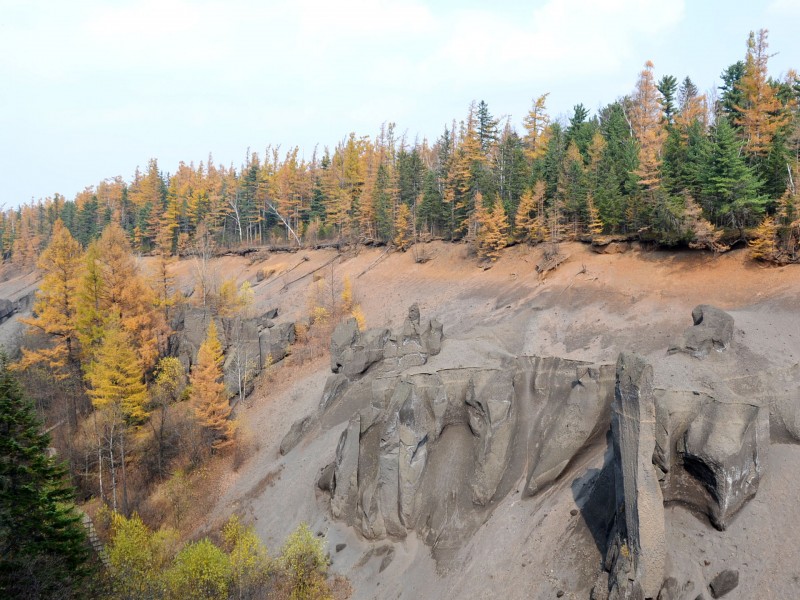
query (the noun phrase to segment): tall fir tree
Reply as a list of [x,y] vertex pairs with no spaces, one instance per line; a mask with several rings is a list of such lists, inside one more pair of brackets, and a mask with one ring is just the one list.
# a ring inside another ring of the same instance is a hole
[[42,425],[36,416],[33,404],[26,398],[9,370],[5,357],[0,357],[0,473],[0,591],[5,598],[65,598],[82,597],[85,592],[82,580],[88,569],[88,548],[81,518],[74,507],[74,493],[66,481],[66,469],[49,454],[50,437],[41,432]]
[[736,229],[743,238],[745,228],[758,222],[764,213],[768,199],[760,193],[761,184],[746,163],[741,153],[741,143],[737,138],[735,132],[725,117],[720,117],[712,132],[711,144],[704,161],[701,186],[703,197],[701,204],[715,224]]

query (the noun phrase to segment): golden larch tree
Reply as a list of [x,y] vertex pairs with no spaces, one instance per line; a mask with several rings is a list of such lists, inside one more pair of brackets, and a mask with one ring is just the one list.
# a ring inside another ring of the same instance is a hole
[[713,224],[703,217],[702,208],[692,197],[687,195],[685,198],[685,205],[683,217],[685,225],[691,238],[688,243],[689,247],[695,249],[707,249],[716,252],[721,252],[727,250],[728,246],[720,242],[723,232],[713,226]]
[[596,207],[593,196],[590,192],[586,198],[587,210],[589,218],[588,229],[592,237],[602,234],[604,228],[604,224],[599,214],[599,210]]
[[545,154],[549,139],[549,127],[550,120],[546,108],[546,101],[549,93],[546,93],[533,100],[533,105],[524,119],[523,123],[527,133],[524,139],[525,149],[525,153],[529,161],[535,160]]
[[198,351],[197,362],[192,368],[191,379],[191,403],[199,423],[209,435],[212,448],[216,450],[224,448],[232,444],[235,425],[230,419],[231,408],[223,380],[223,352],[216,324],[212,318],[209,324],[206,338]]
[[[112,478],[112,487],[115,511],[117,494],[116,471],[120,467],[122,476],[122,511],[128,512],[126,464],[126,438],[129,428],[143,422],[149,416],[146,408],[148,400],[147,388],[143,382],[143,368],[129,335],[121,326],[113,315],[106,324],[102,342],[93,360],[86,368],[85,378],[89,388],[87,392],[95,409],[104,416],[102,438],[106,446]],[[98,467],[102,477],[103,463],[102,452]],[[120,454],[115,458],[118,448]]]
[[748,243],[751,257],[756,260],[769,261],[774,261],[777,256],[777,246],[776,242],[777,226],[772,216],[766,216],[754,232],[753,237]]
[[77,301],[82,265],[82,248],[59,219],[55,223],[50,243],[39,258],[38,265],[43,277],[35,298],[32,316],[20,320],[32,329],[48,335],[50,340],[48,347],[37,350],[22,349],[23,357],[19,364],[20,369],[35,364],[44,364],[49,367],[57,378],[62,379],[68,376],[70,363],[75,366],[78,360],[78,336],[76,328]]
[[498,199],[490,211],[484,205],[483,201],[480,202],[480,208],[476,205],[476,218],[478,222],[477,245],[478,256],[494,262],[499,258],[501,249],[505,248],[508,244],[507,234],[509,227],[508,219],[503,204]]
[[88,247],[83,259],[84,265],[78,287],[76,300],[77,304],[76,325],[77,333],[81,348],[80,356],[83,363],[88,364],[92,361],[94,354],[102,341],[104,328],[103,299],[103,282],[98,259],[97,242],[92,242]]
[[97,244],[97,262],[103,285],[100,303],[101,313],[107,316],[113,314],[119,319],[121,325],[131,336],[131,340],[139,354],[145,369],[152,368],[161,352],[165,349],[168,330],[164,315],[157,307],[158,301],[154,292],[147,284],[140,272],[131,252],[131,248],[125,233],[119,225],[112,223],[103,232]]
[[396,247],[404,251],[410,243],[412,233],[412,215],[409,207],[405,202],[400,202],[397,209],[394,223],[395,235],[393,241]]
[[659,187],[661,180],[662,148],[667,135],[663,125],[663,107],[659,99],[659,93],[657,89],[653,72],[654,66],[651,61],[647,61],[636,85],[636,89],[631,99],[630,120],[632,129],[639,146],[639,165],[635,172],[639,179],[640,184],[646,189],[654,190]]
[[545,184],[541,180],[536,182],[533,191],[528,190],[521,196],[517,211],[515,218],[515,227],[517,239],[521,241],[526,241],[529,243],[537,243],[543,240],[546,234],[544,207]]
[[769,153],[773,140],[779,129],[788,123],[790,115],[784,108],[777,94],[776,88],[771,85],[768,75],[768,54],[767,29],[760,29],[757,35],[751,32],[748,40],[744,74],[737,86],[742,96],[742,104],[735,107],[737,112],[734,121],[741,129],[745,144],[744,148],[747,153],[758,156],[764,156]]

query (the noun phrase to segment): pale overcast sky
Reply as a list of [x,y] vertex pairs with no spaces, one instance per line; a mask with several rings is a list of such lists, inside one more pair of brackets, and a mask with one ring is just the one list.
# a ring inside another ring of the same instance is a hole
[[471,100],[485,100],[494,116],[508,115],[518,128],[534,97],[548,91],[551,115],[567,115],[579,101],[593,110],[631,91],[645,60],[654,61],[657,75],[690,76],[703,92],[718,85],[721,70],[744,56],[748,31],[769,28],[772,76],[800,67],[800,0],[695,0],[537,0],[491,3],[485,0],[293,0],[0,0],[0,202],[9,207],[58,192],[70,198],[83,188],[119,174],[127,180],[153,156],[165,173],[174,172],[179,162],[204,161],[211,152],[217,164],[242,164],[248,147],[262,154],[266,145],[299,146],[308,159],[316,145],[332,147],[350,132],[373,136],[384,122],[396,122],[398,132],[434,141],[453,118],[462,119]]

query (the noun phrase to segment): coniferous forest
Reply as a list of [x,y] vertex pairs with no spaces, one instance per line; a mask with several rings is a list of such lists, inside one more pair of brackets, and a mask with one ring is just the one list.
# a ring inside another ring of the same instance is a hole
[[546,93],[534,98],[520,129],[510,120],[496,119],[485,102],[472,103],[461,120],[453,120],[435,141],[407,139],[392,122],[384,125],[375,137],[348,134],[338,145],[303,157],[299,148],[268,148],[262,153],[248,152],[241,167],[216,165],[211,156],[204,163],[179,165],[174,173],[165,173],[154,157],[127,182],[120,176],[91,185],[70,201],[58,194],[4,213],[0,222],[3,258],[30,266],[48,242],[58,218],[84,247],[97,238],[108,223],[115,222],[124,230],[136,252],[190,253],[197,238],[210,235],[219,246],[316,244],[325,240],[349,244],[392,243],[403,246],[416,236],[478,241],[481,228],[495,229],[493,249],[508,243],[621,236],[668,246],[685,245],[718,251],[750,239],[755,258],[779,262],[796,262],[800,253],[797,182],[800,151],[800,80],[793,70],[778,79],[769,73],[768,33],[765,29],[749,35],[743,59],[723,69],[719,89],[705,95],[689,77],[658,75],[653,64],[647,61],[630,94],[601,108],[596,114],[578,103],[567,120],[554,120],[548,112]]

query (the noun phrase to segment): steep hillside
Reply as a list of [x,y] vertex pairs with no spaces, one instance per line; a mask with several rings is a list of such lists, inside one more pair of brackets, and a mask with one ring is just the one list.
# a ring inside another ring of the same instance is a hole
[[[534,271],[540,251],[514,246],[488,271],[466,257],[463,245],[431,244],[426,247],[432,260],[419,265],[410,252],[385,255],[380,248],[339,256],[332,250],[273,256],[254,262],[228,256],[217,267],[228,276],[254,280],[258,269],[275,274],[254,286],[259,307],[279,309],[279,319],[296,320],[305,317],[315,273],[337,281],[349,275],[369,326],[400,330],[410,305],[416,302],[424,319],[434,318],[444,325],[442,352],[421,369],[505,368],[518,357],[555,357],[612,368],[620,351],[638,352],[654,365],[654,386],[659,389],[718,389],[737,376],[784,373],[787,387],[797,385],[796,366],[800,360],[800,316],[796,300],[800,287],[796,267],[763,268],[747,260],[743,250],[722,255],[633,251],[622,254],[594,254],[584,245],[565,246],[570,258],[544,280]],[[443,546],[413,530],[368,541],[358,529],[331,517],[329,496],[315,485],[322,469],[335,461],[339,439],[352,415],[346,400],[326,412],[293,449],[281,457],[278,446],[295,421],[317,411],[331,364],[326,355],[301,365],[275,366],[272,381],[258,386],[238,414],[258,436],[260,451],[225,482],[210,525],[234,511],[252,520],[263,539],[274,546],[302,519],[328,538],[334,568],[353,580],[356,598],[468,597],[547,598],[562,590],[565,598],[588,598],[598,574],[606,543],[592,506],[599,472],[611,451],[606,433],[610,416],[605,408],[598,434],[591,434],[556,480],[531,496],[525,492],[525,468],[490,501],[478,520]],[[741,584],[729,597],[751,598],[768,589],[768,597],[790,597],[798,592],[796,551],[791,542],[799,532],[793,499],[797,495],[800,449],[774,436],[769,463],[755,498],[738,513],[724,532],[712,528],[707,518],[671,501],[666,507],[669,569],[686,589],[679,597],[696,597],[722,568],[738,568]],[[667,358],[667,350],[691,323],[692,308],[709,303],[728,311],[735,319],[734,344],[722,363],[713,356],[704,362],[681,353]],[[465,458],[438,452],[426,468],[457,474]],[[445,511],[439,533],[470,518]],[[441,438],[453,452],[460,441]]]
[[[622,475],[616,475],[624,408],[615,397],[619,353],[637,353],[654,371],[632,379],[630,396],[647,400],[656,417],[637,416],[637,427],[654,430],[656,448],[638,457],[660,480],[657,524],[664,554],[657,578],[675,577],[674,598],[709,597],[708,583],[725,568],[737,571],[740,582],[727,598],[785,598],[800,595],[796,540],[800,532],[796,500],[800,490],[800,280],[796,266],[760,267],[739,250],[724,254],[648,251],[637,247],[622,253],[598,254],[582,243],[561,245],[569,258],[543,278],[536,271],[542,249],[513,246],[488,270],[467,255],[467,246],[436,242],[423,245],[424,262],[414,253],[372,248],[341,254],[336,249],[214,258],[204,267],[210,280],[233,279],[253,285],[255,316],[270,313],[269,328],[294,323],[299,336],[288,358],[263,368],[252,394],[236,405],[237,417],[254,438],[256,453],[208,487],[213,508],[197,534],[213,532],[234,512],[253,525],[269,548],[277,548],[301,520],[327,539],[334,570],[350,577],[356,598],[603,598],[609,584],[602,564],[613,573],[622,551],[613,539],[621,518],[613,514]],[[729,337],[703,351],[668,353],[669,348],[692,346],[692,310],[699,305],[714,305],[733,318]],[[369,332],[338,328],[335,360],[328,354],[334,322],[309,324],[310,314],[338,304],[348,280]],[[19,334],[18,314],[26,310],[37,279],[30,275],[0,282],[0,297],[10,299],[0,330],[6,341]],[[178,289],[193,296],[199,263],[190,257],[172,265]],[[709,447],[726,455],[718,475],[687,467],[693,459],[707,466]],[[156,259],[143,258],[144,269],[155,270]],[[646,499],[645,487],[635,485],[636,497]]]

